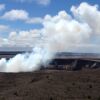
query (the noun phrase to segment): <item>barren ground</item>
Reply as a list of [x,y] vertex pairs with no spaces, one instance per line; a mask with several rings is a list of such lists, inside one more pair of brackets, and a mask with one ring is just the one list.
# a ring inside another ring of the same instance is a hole
[[72,71],[60,70],[51,70],[39,71],[27,73],[19,73],[15,74],[7,73],[0,73],[0,100],[100,100],[100,69],[94,69],[92,70]]

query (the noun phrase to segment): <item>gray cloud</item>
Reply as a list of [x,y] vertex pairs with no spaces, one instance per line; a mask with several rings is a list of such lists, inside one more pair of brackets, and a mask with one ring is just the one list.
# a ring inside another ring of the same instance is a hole
[[36,2],[38,4],[46,6],[46,5],[50,4],[51,0],[12,0],[14,1],[23,3],[28,2],[26,3]]
[[0,4],[0,11],[4,10],[5,8],[5,4]]

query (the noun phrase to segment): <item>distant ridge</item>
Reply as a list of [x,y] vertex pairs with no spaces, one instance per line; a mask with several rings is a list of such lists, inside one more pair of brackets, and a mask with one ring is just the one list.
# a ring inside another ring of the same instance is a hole
[[55,57],[58,58],[95,58],[93,59],[97,58],[98,59],[99,58],[100,60],[100,53],[81,53],[67,52],[58,52]]
[[[85,58],[92,59],[100,59],[100,53],[81,53],[67,52],[60,52],[56,53],[56,54],[54,58],[55,60],[56,58],[59,59],[57,58],[64,59],[71,59],[69,58],[73,59],[77,59],[80,58],[78,59],[82,58],[83,60],[83,58],[87,59]],[[5,57],[6,58],[10,58],[18,54],[29,52],[33,51],[31,49],[27,50],[29,49],[25,50],[24,49],[22,50],[23,49],[19,50],[17,49],[16,51],[12,50],[13,51],[10,50],[6,51],[8,50],[4,51],[0,51],[0,56],[1,54],[0,58]]]
[[26,51],[32,51],[32,47],[0,47],[0,52],[17,52],[21,51],[20,52],[24,51],[28,52]]
[[72,52],[59,52],[55,54],[57,55],[55,56],[63,56],[61,55],[66,56],[70,56],[68,55],[76,56],[74,55],[83,56],[89,55],[96,56],[100,56],[100,53],[80,53],[76,52],[78,53]]

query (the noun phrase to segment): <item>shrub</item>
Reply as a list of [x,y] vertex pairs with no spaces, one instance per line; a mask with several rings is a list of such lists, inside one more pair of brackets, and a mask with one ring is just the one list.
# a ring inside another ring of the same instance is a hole
[[73,81],[72,85],[74,86],[75,84]]
[[96,99],[99,100],[100,100],[100,96]]
[[0,97],[0,100],[6,100],[5,97]]
[[53,100],[53,98],[51,96],[49,100]]
[[88,99],[91,99],[91,96],[89,94]]
[[15,94],[13,95],[18,96],[18,93],[16,92],[13,93]]
[[89,88],[92,88],[92,85],[90,83]]

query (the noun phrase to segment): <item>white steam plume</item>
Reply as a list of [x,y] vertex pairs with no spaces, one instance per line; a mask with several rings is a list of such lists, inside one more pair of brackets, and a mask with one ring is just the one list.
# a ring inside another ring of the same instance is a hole
[[7,61],[5,58],[2,58],[0,61],[0,71],[3,72],[25,72],[38,70],[41,64],[45,65],[44,64],[44,61],[48,62],[48,56],[50,58],[51,55],[47,54],[49,53],[44,50],[41,50],[41,48],[35,48],[33,52],[31,53],[19,54]]
[[[79,50],[78,49],[86,44],[87,45],[95,45],[91,41],[94,36],[99,35],[100,37],[100,12],[97,7],[98,6],[92,6],[86,3],[81,3],[79,7],[72,6],[71,10],[75,17],[74,18],[65,11],[60,11],[58,14],[58,15],[51,17],[53,16],[47,15],[45,16],[42,22],[43,28],[35,32],[38,32],[38,34],[41,34],[41,38],[37,38],[35,43],[34,39],[34,45],[32,53],[19,54],[7,61],[4,57],[0,61],[0,71],[3,72],[21,72],[34,71],[39,69],[41,65],[44,65],[48,63],[54,56],[57,52],[70,51],[75,49]],[[14,44],[15,44],[20,41],[21,42],[23,43],[22,40],[27,40],[26,42],[30,41],[30,46],[32,43],[33,42],[29,40],[32,40],[34,36],[32,30],[30,33],[30,31],[28,32],[20,32],[20,34],[15,34],[14,32],[11,36],[11,33],[10,36],[8,40],[10,43],[15,42]],[[13,41],[12,39],[12,35],[14,39]],[[28,37],[28,41],[27,39]],[[98,18],[95,18],[96,17]]]

